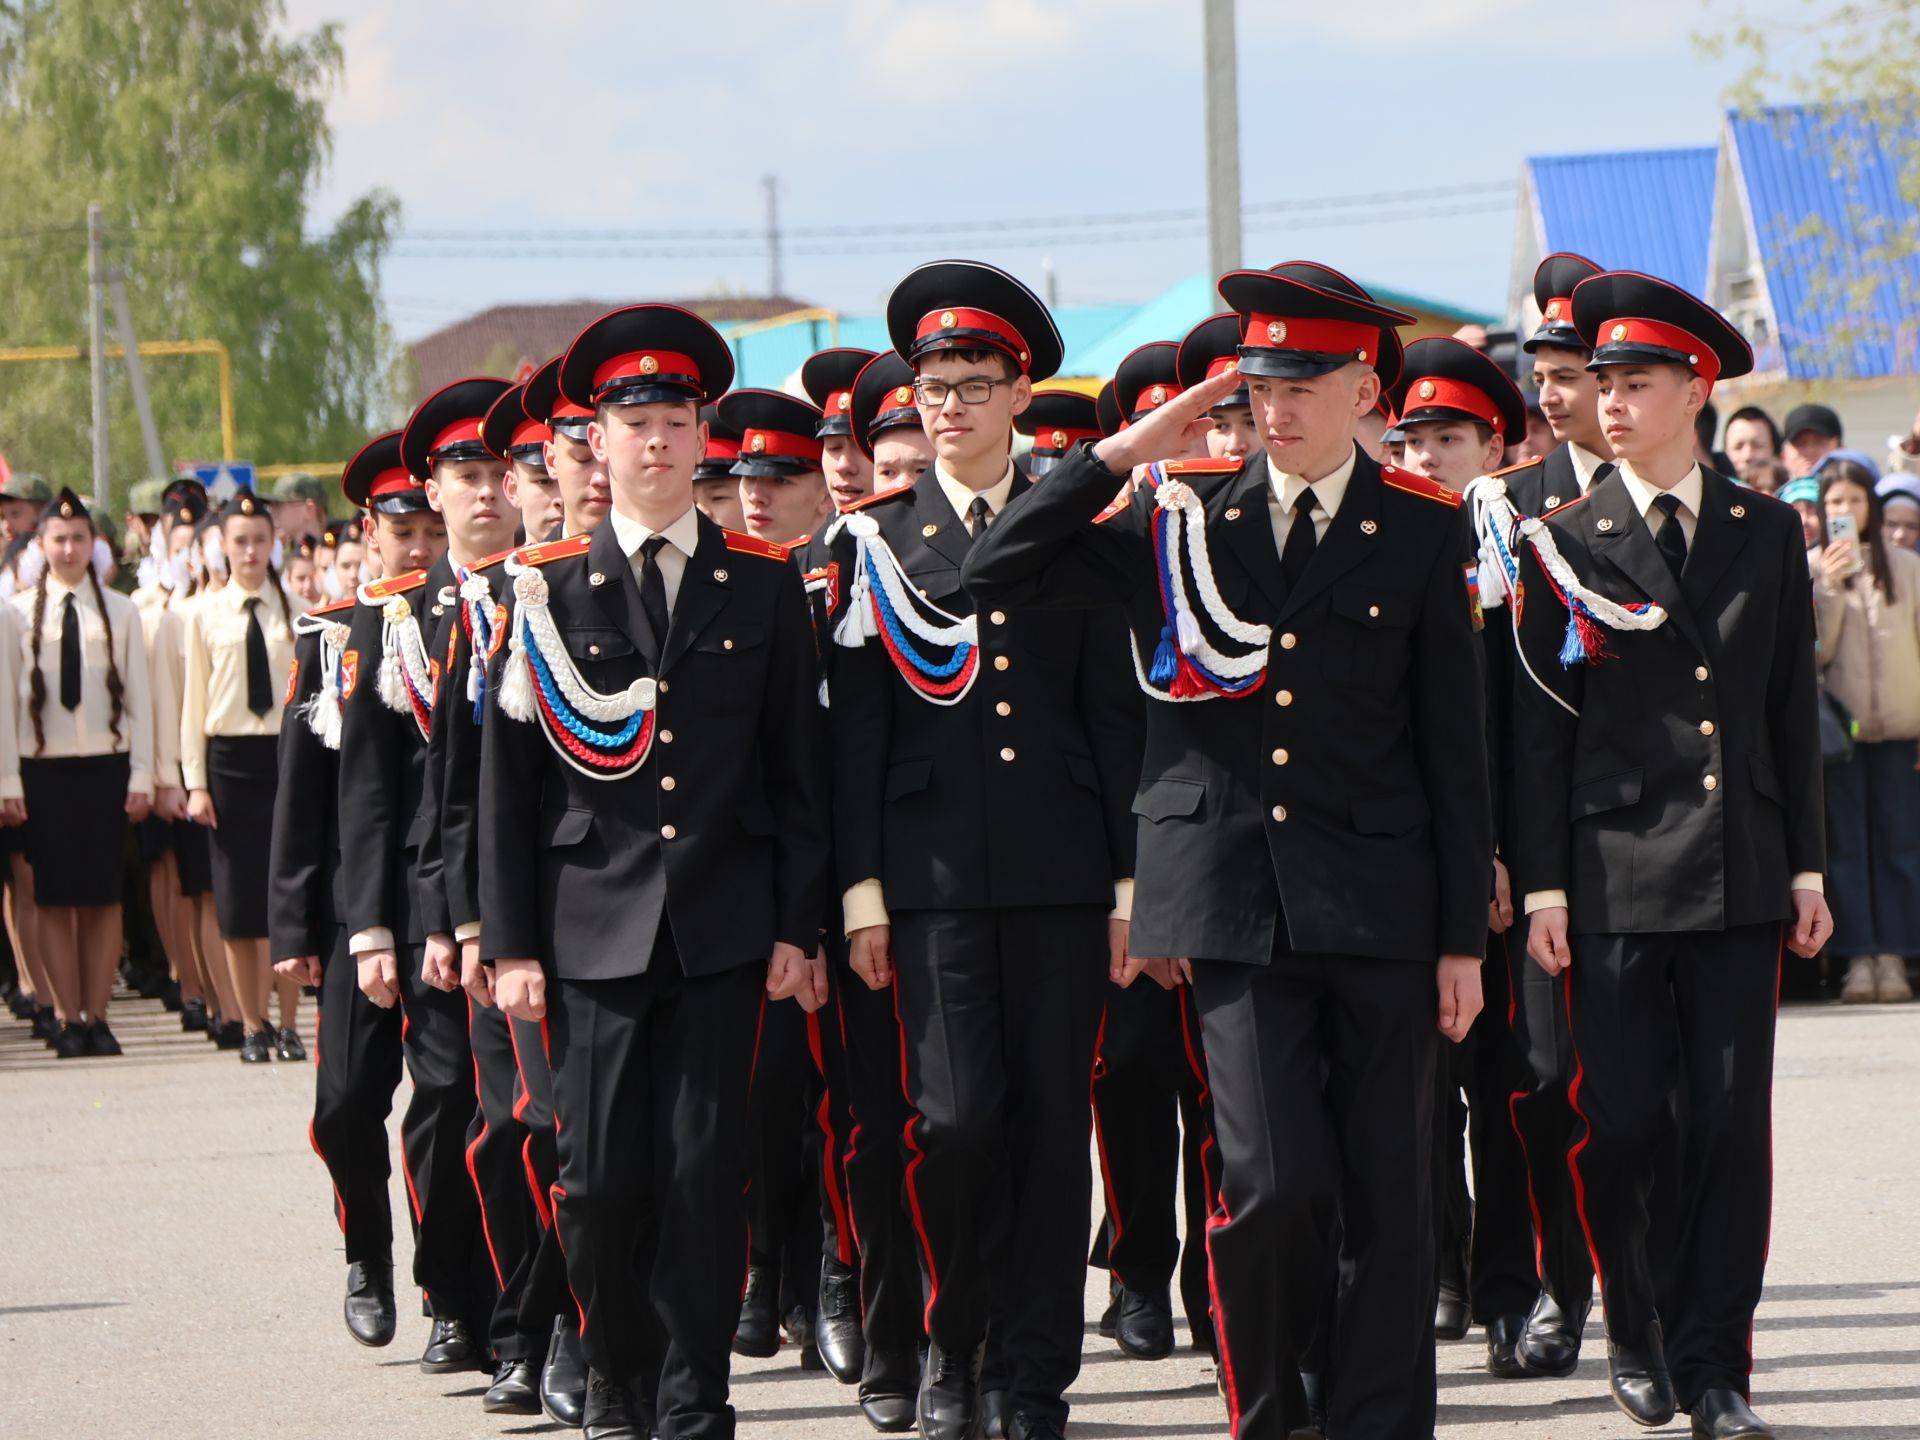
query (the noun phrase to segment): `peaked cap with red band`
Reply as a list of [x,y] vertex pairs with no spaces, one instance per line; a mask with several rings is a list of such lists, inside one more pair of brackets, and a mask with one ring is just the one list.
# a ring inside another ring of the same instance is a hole
[[[1194,327],[1180,343],[1176,358],[1176,375],[1181,388],[1188,389],[1229,370],[1238,371],[1241,319],[1236,313],[1226,312],[1208,318]],[[1214,408],[1218,409],[1251,405],[1244,384]]]
[[1029,475],[1037,480],[1054,466],[1067,452],[1084,440],[1098,441],[1104,434],[1100,424],[1097,398],[1079,391],[1066,389],[1035,390],[1027,410],[1015,418],[1015,429],[1032,437],[1032,450],[1029,460]]
[[400,462],[402,431],[396,430],[379,435],[367,443],[344,467],[341,482],[343,492],[354,508],[389,514],[422,512],[430,509],[422,479],[414,475]]
[[896,353],[912,364],[931,354],[952,350],[995,350],[1010,357],[1018,371],[1037,383],[1057,373],[1064,354],[1064,344],[1047,307],[1033,291],[1006,272],[980,261],[946,260],[919,265],[896,285],[886,305],[888,331]]
[[731,472],[738,476],[786,476],[821,471],[823,448],[817,433],[822,414],[817,407],[784,392],[759,389],[741,389],[724,394],[717,403],[718,414],[724,422],[739,429],[741,436],[739,451]]
[[526,383],[524,403],[529,416],[548,425],[556,433],[584,443],[586,437],[586,427],[595,414],[591,407],[576,404],[560,393],[559,374],[563,357],[557,355],[538,368]]
[[1602,272],[1601,267],[1581,255],[1564,252],[1547,256],[1536,269],[1533,281],[1534,301],[1541,315],[1540,327],[1522,345],[1528,354],[1543,346],[1581,351],[1589,347],[1574,324],[1571,295],[1580,283]]
[[701,407],[700,419],[708,428],[708,440],[703,458],[696,466],[694,480],[734,480],[732,468],[739,455],[741,436],[739,429],[721,418],[717,404],[708,404]]
[[1515,439],[1525,434],[1526,408],[1524,399],[1510,377],[1490,357],[1452,337],[1424,337],[1406,346],[1402,378],[1391,393],[1391,403],[1398,417],[1395,428],[1422,423],[1466,420],[1485,425],[1503,439]]
[[818,432],[819,438],[852,434],[851,416],[852,390],[857,376],[874,355],[873,351],[849,347],[840,347],[817,352],[804,362],[800,371],[801,385],[811,402],[823,412]]
[[1673,284],[1636,272],[1603,272],[1577,285],[1573,295],[1574,322],[1586,347],[1592,351],[1588,370],[1610,365],[1666,363],[1688,367],[1711,385],[1718,379],[1748,374],[1754,365],[1751,348],[1737,330],[1716,310]]
[[547,424],[530,416],[525,407],[526,386],[514,385],[502,394],[482,420],[480,438],[490,453],[501,459],[545,468],[544,443],[552,437],[552,431]]
[[1178,394],[1181,388],[1176,365],[1178,346],[1175,342],[1162,341],[1145,344],[1130,352],[1119,364],[1113,377],[1115,401],[1120,411],[1130,422],[1137,422]]
[[1117,402],[1114,383],[1111,379],[1104,383],[1096,396],[1096,416],[1104,438],[1109,437],[1126,428],[1128,423]]
[[511,386],[511,382],[495,377],[469,377],[444,386],[420,404],[402,431],[401,462],[409,472],[424,481],[430,478],[435,460],[467,460],[492,458],[481,438],[481,425],[490,408]]
[[1241,319],[1240,368],[1244,374],[1286,379],[1317,377],[1356,361],[1374,368],[1383,387],[1392,385],[1400,374],[1401,346],[1395,329],[1414,323],[1414,317],[1374,302],[1363,288],[1339,272],[1312,262],[1294,261],[1263,270],[1233,271],[1219,279],[1218,292]]
[[715,400],[732,384],[735,366],[731,349],[710,323],[683,307],[665,304],[641,304],[614,311],[587,326],[568,348],[559,369],[559,391],[566,399],[581,407]]
[[886,351],[877,355],[862,368],[853,384],[850,410],[851,434],[862,452],[872,459],[875,441],[889,430],[910,429],[925,433],[912,388],[915,376],[911,366],[893,351]]

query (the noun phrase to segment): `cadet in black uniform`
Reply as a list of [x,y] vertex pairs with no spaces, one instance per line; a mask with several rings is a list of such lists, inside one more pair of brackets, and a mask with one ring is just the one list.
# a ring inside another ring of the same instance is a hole
[[914,483],[934,462],[935,448],[922,423],[913,393],[913,369],[890,349],[875,357],[856,379],[852,413],[857,443],[869,453],[873,468],[875,493]]
[[[552,433],[545,446],[545,464],[560,493],[562,511],[560,535],[574,535],[591,529],[604,520],[612,502],[605,469],[593,456],[586,433],[593,414],[589,408],[574,403],[559,392],[558,379],[561,357],[554,357],[533,374],[525,385],[524,404],[530,417],[546,424]],[[527,528],[528,541],[558,537],[550,530]]]
[[1041,478],[1075,445],[1086,439],[1101,438],[1096,399],[1074,389],[1035,389],[1027,409],[1015,419],[1015,430],[1032,438],[1032,447],[1027,458],[1028,475],[1035,480]]
[[[692,473],[705,445],[698,404],[724,389],[733,369],[727,345],[705,321],[675,306],[641,305],[593,323],[570,348],[559,377],[564,394],[597,410],[589,435],[613,482],[613,515],[593,533],[526,548],[516,559],[514,635],[494,662],[482,735],[481,955],[496,962],[496,1000],[513,1015],[546,1020],[560,1152],[555,1208],[592,1374],[584,1419],[589,1440],[635,1440],[653,1427],[650,1328],[665,1334],[655,1402],[661,1433],[682,1437],[732,1436],[727,1365],[745,1267],[746,1106],[763,1005],[771,998],[825,999],[818,947],[826,863],[816,685],[802,583],[778,547],[722,530],[692,508]],[[636,1274],[636,1256],[653,1257],[649,1275]]]
[[701,422],[707,429],[706,447],[695,471],[694,492],[697,509],[723,528],[744,532],[745,527],[738,479],[731,468],[738,459],[740,436],[735,429],[719,418],[717,405],[709,404],[701,407]]
[[[1822,887],[1824,852],[1811,590],[1799,520],[1790,509],[1697,466],[1691,424],[1717,379],[1751,369],[1749,346],[1718,313],[1664,281],[1615,271],[1584,280],[1573,293],[1573,320],[1599,374],[1601,414],[1618,463],[1583,499],[1548,514],[1551,545],[1520,547],[1521,651],[1532,672],[1515,681],[1520,870],[1534,959],[1564,980],[1577,1065],[1569,1096],[1577,1117],[1569,1163],[1604,1302],[1614,1400],[1639,1424],[1660,1425],[1685,1408],[1699,1437],[1771,1434],[1747,1405],[1752,1315],[1761,1293],[1771,1212],[1770,1090],[1781,947],[1814,955],[1832,929]],[[1671,1294],[1657,1294],[1648,1255],[1648,1201],[1666,1109],[1679,1090],[1684,1144]]]
[[[1324,1303],[1327,1238],[1338,1208],[1343,1281],[1330,1350],[1329,1433],[1347,1437],[1425,1437],[1434,1429],[1433,1244],[1428,1167],[1437,1029],[1457,1040],[1476,1017],[1492,855],[1477,648],[1463,569],[1465,530],[1451,491],[1362,457],[1353,430],[1399,367],[1395,327],[1409,322],[1333,271],[1299,262],[1223,277],[1221,294],[1244,319],[1239,368],[1181,394],[1128,430],[1073,453],[971,550],[964,579],[982,604],[1130,604],[1140,677],[1150,691],[1146,763],[1133,808],[1142,821],[1130,975],[1170,960],[1191,974],[1203,1029],[1223,1171],[1209,1242],[1223,1385],[1236,1437],[1282,1437],[1309,1421],[1298,1366]],[[1243,379],[1267,442],[1263,457],[1173,465],[1157,491],[1112,496],[1136,463],[1171,445]]]
[[1043,303],[1010,275],[975,261],[922,265],[894,288],[887,315],[896,351],[916,367],[918,406],[939,458],[914,485],[877,495],[839,525],[830,560],[846,580],[826,653],[834,761],[835,845],[853,968],[870,987],[896,986],[911,1119],[906,1187],[927,1273],[926,1325],[931,1344],[917,1409],[926,1440],[961,1440],[980,1418],[979,1387],[1003,1393],[1016,1437],[1058,1436],[1080,1360],[1088,1193],[1087,1090],[1106,981],[1101,959],[1119,965],[1133,856],[1123,796],[1137,773],[1140,705],[1126,691],[1122,626],[1112,613],[1059,616],[975,604],[960,585],[960,565],[1003,508],[1032,483],[1007,454],[1013,418],[1061,361],[1061,340]]
[[817,434],[822,446],[822,463],[834,507],[841,510],[871,494],[876,485],[872,458],[854,437],[851,424],[852,391],[858,374],[874,357],[874,352],[848,346],[816,352],[801,366],[800,381],[808,399],[822,412]]
[[544,418],[532,416],[526,405],[527,386],[519,383],[501,395],[483,421],[481,439],[489,454],[506,463],[506,497],[518,515],[525,536],[541,539],[564,524],[564,503],[557,479],[548,471],[547,458],[554,434]]
[[[374,536],[387,577],[362,589],[341,663],[342,722],[340,808],[343,916],[362,991],[379,1007],[404,1007],[404,1052],[414,1091],[401,1126],[415,1229],[414,1279],[426,1291],[434,1322],[420,1364],[430,1374],[479,1367],[493,1298],[474,1184],[466,1169],[464,1147],[477,1102],[464,996],[440,974],[440,954],[430,980],[424,968],[428,937],[444,924],[422,913],[417,875],[427,826],[420,818],[440,651],[435,644],[448,607],[438,598],[453,577],[444,549],[427,569],[397,570],[384,497],[427,490],[424,472],[437,460],[463,461],[486,454],[477,437],[484,404],[440,434],[416,437],[380,457],[392,463],[369,480]],[[495,381],[490,402],[506,385]]]

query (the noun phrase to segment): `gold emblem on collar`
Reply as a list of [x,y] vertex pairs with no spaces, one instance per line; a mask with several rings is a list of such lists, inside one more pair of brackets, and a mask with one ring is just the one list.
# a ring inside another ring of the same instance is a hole
[[1224,518],[1229,521],[1237,520],[1242,515],[1242,510],[1238,506],[1228,508],[1224,513]]
[[1611,531],[1613,527],[1613,523],[1612,519],[1603,517],[1596,521],[1596,530],[1602,533],[1606,533]]
[[924,526],[922,531],[923,537],[931,537],[937,533],[939,529],[938,525],[934,523],[929,523]]

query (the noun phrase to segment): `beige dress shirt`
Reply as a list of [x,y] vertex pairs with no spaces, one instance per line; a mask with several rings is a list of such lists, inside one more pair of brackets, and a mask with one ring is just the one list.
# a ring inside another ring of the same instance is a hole
[[1576,443],[1569,442],[1569,452],[1582,495],[1590,490],[1596,473],[1599,467],[1610,462]]
[[1294,520],[1294,507],[1303,491],[1312,488],[1317,503],[1313,512],[1316,540],[1323,539],[1342,501],[1355,467],[1357,451],[1351,452],[1341,466],[1323,478],[1310,482],[1301,476],[1278,471],[1267,453],[1262,451],[1262,460],[1266,464],[1269,478],[1269,511],[1277,553],[1282,554]]
[[[280,595],[267,588],[251,593],[232,580],[220,589],[197,599],[185,621],[185,655],[180,722],[180,769],[187,789],[207,789],[206,742],[211,737],[269,736],[279,734],[286,679],[294,659],[294,636],[285,615],[294,608],[290,597],[283,612]],[[245,601],[259,599],[256,613],[266,640],[272,684],[272,706],[258,716],[249,709],[246,646],[248,618]]]
[[663,536],[669,543],[660,549],[657,557],[665,592],[668,614],[672,613],[687,565],[697,547],[699,535],[698,511],[690,506],[680,517],[658,532],[653,531],[615,509],[608,513],[618,545],[629,560],[636,582],[640,580],[643,558],[641,551],[643,543],[656,533]]

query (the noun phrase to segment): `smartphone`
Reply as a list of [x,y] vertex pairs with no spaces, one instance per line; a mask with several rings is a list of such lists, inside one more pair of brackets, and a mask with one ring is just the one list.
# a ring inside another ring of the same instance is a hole
[[1861,551],[1856,517],[1849,512],[1826,515],[1827,536],[1829,545],[1842,540],[1849,542],[1852,550],[1852,557],[1845,574],[1851,576],[1859,573],[1866,567]]

